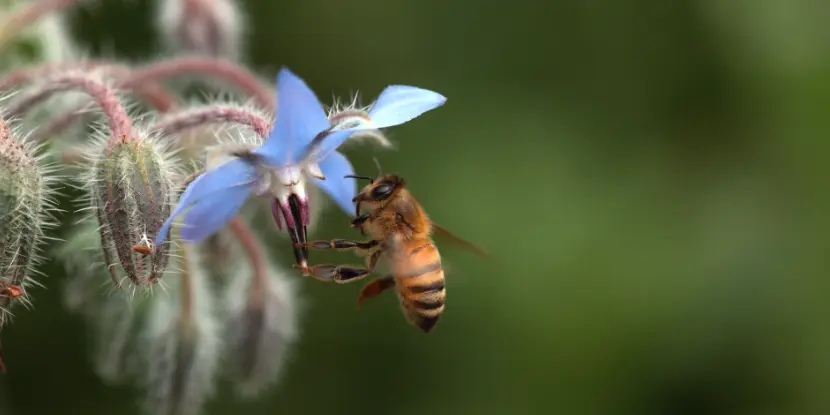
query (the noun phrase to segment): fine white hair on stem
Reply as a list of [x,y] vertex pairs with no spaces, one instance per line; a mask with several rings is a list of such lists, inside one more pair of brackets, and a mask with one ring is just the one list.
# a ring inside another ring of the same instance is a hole
[[251,104],[239,104],[232,102],[214,102],[209,104],[200,104],[192,105],[180,111],[164,115],[153,121],[150,130],[157,130],[169,135],[176,135],[193,128],[217,126],[252,129],[256,134],[264,138],[270,131],[273,117],[263,110]]

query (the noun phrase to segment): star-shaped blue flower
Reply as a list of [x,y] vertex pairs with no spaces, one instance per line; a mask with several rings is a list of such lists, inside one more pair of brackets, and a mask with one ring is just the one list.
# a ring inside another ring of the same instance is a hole
[[[330,120],[313,91],[287,68],[283,68],[278,75],[275,125],[262,145],[246,154],[202,174],[188,185],[172,214],[165,222],[157,235],[155,243],[160,245],[170,230],[174,219],[186,210],[180,234],[184,241],[194,243],[202,241],[216,232],[234,217],[251,195],[274,197],[274,216],[280,226],[278,214],[281,210],[294,242],[305,242],[304,229],[308,222],[308,201],[304,186],[309,178],[326,193],[349,215],[354,215],[352,200],[358,191],[355,179],[343,177],[354,173],[353,167],[344,155],[335,150],[357,130],[378,129],[401,124],[444,104],[447,98],[435,92],[410,86],[395,85],[385,88],[367,113],[358,111],[352,116]],[[303,229],[302,234],[297,230],[299,224]]]

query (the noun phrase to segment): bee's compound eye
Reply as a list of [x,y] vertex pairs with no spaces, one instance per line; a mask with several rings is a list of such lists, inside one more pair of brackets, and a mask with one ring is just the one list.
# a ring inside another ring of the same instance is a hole
[[389,183],[382,183],[377,186],[373,189],[371,193],[371,197],[375,200],[382,200],[386,198],[390,195],[393,190],[395,186]]

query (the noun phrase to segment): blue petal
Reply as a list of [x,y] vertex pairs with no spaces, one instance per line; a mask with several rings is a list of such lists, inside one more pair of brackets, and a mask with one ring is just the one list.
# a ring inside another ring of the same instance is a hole
[[354,216],[355,211],[352,199],[357,195],[357,184],[354,178],[345,178],[344,175],[354,175],[354,170],[351,164],[345,156],[338,152],[333,152],[319,163],[320,168],[326,180],[312,178],[315,183],[323,190],[350,216]]
[[268,138],[261,147],[253,151],[264,159],[265,164],[273,167],[294,161],[296,157],[318,133],[329,128],[330,123],[322,105],[314,93],[303,80],[286,68],[282,68],[278,75],[277,82],[277,96],[275,124]]
[[384,128],[405,123],[417,117],[426,112],[442,105],[446,102],[446,97],[433,91],[410,86],[394,85],[384,89],[369,112],[373,124],[378,128]]
[[341,145],[355,132],[359,130],[370,129],[375,129],[368,125],[361,125],[355,127],[331,132],[324,136],[321,141],[316,142],[314,148],[308,148],[306,153],[302,157],[310,162],[319,162],[320,160],[324,160],[334,153],[337,148]]
[[212,194],[199,202],[184,215],[184,220],[180,232],[182,239],[187,242],[194,243],[200,242],[224,227],[237,213],[247,200],[250,190],[250,185],[227,188]]
[[353,133],[360,130],[384,128],[405,123],[436,107],[443,105],[447,101],[444,96],[435,92],[411,86],[394,85],[385,88],[369,112],[371,123],[366,123],[330,133],[317,143],[315,148],[309,148],[305,154],[312,158],[311,161],[323,159],[345,142]]
[[249,191],[257,177],[257,171],[254,166],[245,161],[237,159],[224,164],[213,170],[206,172],[190,183],[185,191],[181,196],[176,207],[168,219],[164,223],[156,237],[155,244],[160,245],[164,240],[172,225],[173,220],[185,209],[202,200],[230,188],[242,187]]

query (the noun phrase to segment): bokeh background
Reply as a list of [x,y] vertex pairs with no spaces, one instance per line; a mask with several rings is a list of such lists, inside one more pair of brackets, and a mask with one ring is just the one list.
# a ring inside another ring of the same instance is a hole
[[[374,173],[373,155],[390,171],[401,173],[436,221],[494,254],[489,263],[439,240],[448,270],[448,309],[438,328],[427,336],[404,323],[393,294],[377,298],[358,313],[353,310],[360,284],[341,286],[303,280],[302,336],[278,386],[255,402],[240,402],[223,382],[208,414],[728,414],[830,414],[830,334],[828,294],[828,135],[830,128],[830,10],[823,2],[759,0],[495,1],[382,0],[324,1],[250,0],[240,3],[249,17],[246,63],[269,78],[284,64],[306,79],[324,101],[359,89],[368,101],[390,83],[405,83],[439,91],[450,98],[445,106],[391,132],[397,151],[357,145],[346,150],[359,172]],[[20,312],[4,333],[4,348],[15,369],[0,381],[4,414],[139,414],[140,389],[105,385],[94,374],[89,357],[91,335],[80,316],[64,312],[60,290],[67,277],[56,262],[49,262],[47,288],[35,291],[36,309]],[[109,1],[71,13],[76,39],[94,53],[139,62],[156,56],[160,49],[152,23],[153,1]],[[314,238],[353,236],[342,213],[331,206]],[[320,253],[313,262],[352,261],[349,255]],[[290,264],[291,254],[284,241],[269,250]]]

